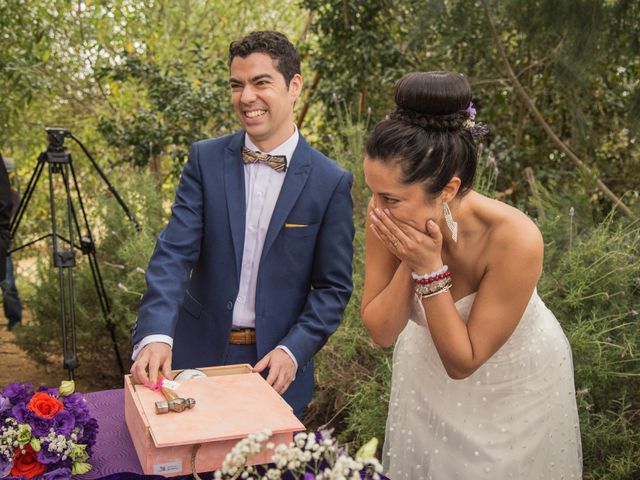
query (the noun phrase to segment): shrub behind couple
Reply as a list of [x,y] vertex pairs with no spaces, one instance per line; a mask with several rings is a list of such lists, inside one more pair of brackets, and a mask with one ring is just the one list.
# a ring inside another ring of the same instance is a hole
[[[477,161],[469,84],[462,75],[445,72],[417,72],[403,77],[396,86],[396,111],[375,126],[365,145],[364,173],[372,194],[367,225],[365,289],[362,300],[362,320],[375,341],[385,347],[395,342],[393,380],[383,459],[389,478],[561,478],[581,478],[581,454],[570,347],[555,317],[546,308],[534,290],[542,269],[543,243],[536,225],[519,211],[471,190]],[[229,136],[195,143],[184,168],[168,225],[159,237],[147,271],[147,287],[133,331],[133,376],[140,381],[155,381],[158,370],[236,363],[251,363],[300,415],[313,393],[313,357],[336,329],[351,294],[352,223],[351,174],[306,144],[293,123],[293,107],[303,86],[299,56],[287,38],[276,32],[255,32],[229,46],[231,102],[244,131]]]

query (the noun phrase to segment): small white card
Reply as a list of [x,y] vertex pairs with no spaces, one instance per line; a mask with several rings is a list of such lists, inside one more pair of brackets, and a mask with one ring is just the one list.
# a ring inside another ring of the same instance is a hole
[[177,390],[180,385],[180,383],[173,381],[165,379],[164,379],[162,383],[163,387],[173,391],[177,391]]
[[153,464],[153,474],[160,475],[165,474],[180,473],[182,470],[182,460],[178,459],[179,460],[174,460],[166,463],[158,464]]

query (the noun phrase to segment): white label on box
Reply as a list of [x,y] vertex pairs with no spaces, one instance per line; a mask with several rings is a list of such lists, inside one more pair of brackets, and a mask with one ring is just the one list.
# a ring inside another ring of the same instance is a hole
[[166,388],[173,391],[176,391],[180,385],[180,383],[173,381],[164,379],[162,383],[162,387]]
[[182,460],[174,460],[169,462],[160,464],[153,464],[153,474],[160,475],[164,474],[179,473],[182,471]]

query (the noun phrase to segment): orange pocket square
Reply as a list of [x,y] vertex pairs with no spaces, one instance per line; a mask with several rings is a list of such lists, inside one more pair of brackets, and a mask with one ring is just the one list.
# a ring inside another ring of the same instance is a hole
[[286,223],[284,224],[285,228],[300,228],[309,227],[307,226],[309,225],[305,224]]

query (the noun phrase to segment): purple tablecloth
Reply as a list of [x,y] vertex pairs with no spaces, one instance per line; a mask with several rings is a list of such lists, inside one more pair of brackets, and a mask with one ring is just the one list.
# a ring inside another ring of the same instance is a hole
[[[162,480],[166,477],[154,475],[143,475],[141,467],[125,422],[124,409],[124,389],[116,389],[89,393],[85,395],[91,413],[98,422],[99,428],[96,443],[90,462],[93,466],[92,470],[87,474],[79,477],[83,480],[131,480],[135,479],[154,480]],[[171,480],[186,480],[193,479],[193,475],[175,477]],[[199,474],[203,480],[213,479],[213,473]],[[386,477],[381,476],[381,480],[387,480]]]
[[[84,480],[101,479],[105,480],[152,479],[165,479],[161,476],[151,475],[143,475],[141,467],[125,422],[124,411],[124,389],[116,389],[89,393],[85,395],[91,413],[98,422],[99,428],[96,443],[90,462],[93,466],[92,470],[87,474],[80,477]],[[174,480],[194,478],[191,476],[174,477]],[[203,479],[212,478],[211,474],[201,475]]]
[[85,395],[91,413],[98,422],[99,428],[96,444],[94,448],[94,453],[90,461],[94,468],[88,474],[80,477],[87,480],[101,478],[115,473],[128,472],[139,474],[143,473],[125,422],[124,411],[124,389],[118,389],[89,393]]

